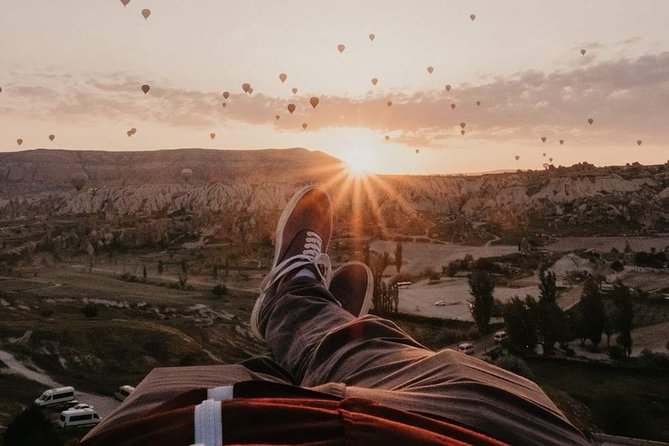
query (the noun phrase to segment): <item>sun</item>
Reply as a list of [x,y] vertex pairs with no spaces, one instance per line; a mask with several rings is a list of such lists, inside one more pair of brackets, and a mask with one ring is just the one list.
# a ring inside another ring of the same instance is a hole
[[354,164],[350,163],[346,163],[345,167],[347,172],[348,176],[354,179],[361,179],[370,175],[370,172],[357,166]]
[[368,148],[369,149],[355,149],[349,150],[342,154],[342,157],[345,163],[345,168],[349,177],[356,179],[363,178],[373,174],[378,169],[378,158],[374,154],[372,150]]

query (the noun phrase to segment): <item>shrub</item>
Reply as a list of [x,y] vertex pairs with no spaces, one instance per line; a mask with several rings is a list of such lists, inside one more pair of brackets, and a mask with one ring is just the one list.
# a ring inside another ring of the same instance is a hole
[[610,265],[611,269],[616,272],[619,272],[624,270],[624,264],[619,260],[614,260]]
[[521,358],[511,355],[501,357],[494,363],[499,367],[521,376],[522,376],[528,379],[533,380],[533,375],[530,369],[525,362]]
[[656,353],[645,348],[641,353],[639,359],[641,364],[648,367],[654,367],[669,368],[669,355],[662,353]]
[[611,360],[616,361],[623,361],[627,359],[626,356],[625,351],[623,347],[619,345],[613,345],[608,348],[608,355]]
[[93,303],[87,303],[81,310],[85,317],[89,318],[93,318],[98,316],[99,315],[98,306]]
[[228,290],[225,284],[217,284],[212,288],[212,292],[216,297],[220,298],[228,294]]
[[4,437],[4,445],[9,446],[37,445],[46,446],[63,446],[62,441],[58,439],[53,430],[52,425],[37,406],[30,406],[15,417],[6,430]]

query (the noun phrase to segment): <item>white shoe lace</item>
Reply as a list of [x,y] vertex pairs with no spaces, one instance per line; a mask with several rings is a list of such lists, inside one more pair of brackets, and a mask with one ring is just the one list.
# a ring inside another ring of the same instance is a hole
[[320,280],[327,289],[330,285],[332,274],[331,262],[328,255],[322,252],[322,238],[316,233],[312,231],[307,231],[307,235],[302,253],[285,259],[274,267],[262,282],[260,288],[263,293],[274,285],[289,273],[298,271],[306,267],[313,266]]

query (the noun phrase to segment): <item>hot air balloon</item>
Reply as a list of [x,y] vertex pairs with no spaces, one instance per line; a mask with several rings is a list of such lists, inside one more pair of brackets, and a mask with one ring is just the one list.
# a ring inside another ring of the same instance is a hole
[[415,149],[415,153],[418,154],[420,153],[420,150],[419,149]]
[[390,140],[390,136],[389,135],[385,135],[385,140],[388,141]]
[[562,139],[560,140],[559,141],[560,145],[563,145],[565,141]]
[[126,4],[129,4],[130,0],[120,0],[124,7],[128,5]]
[[450,92],[451,88],[452,88],[450,84],[447,84],[445,87],[446,91],[449,92]]
[[295,104],[291,104],[293,103],[289,104],[288,104],[287,108],[290,114],[291,114],[295,111],[296,107]]
[[53,142],[55,138],[55,135],[54,134],[50,134],[49,136],[49,140]]
[[297,88],[292,88],[291,90],[294,95],[297,94],[298,90]]
[[2,87],[0,87],[0,94],[2,91]]
[[228,104],[227,102],[223,102],[222,105],[223,108],[226,108]]
[[250,87],[248,92],[249,94],[253,94],[254,90],[252,87]]
[[545,143],[547,139],[545,136],[542,136],[541,139],[542,143]]
[[190,180],[193,175],[193,171],[189,168],[185,168],[181,171],[181,175],[187,183]]
[[373,85],[374,86],[376,86],[378,82],[378,79],[377,78],[373,78],[372,77],[371,82]]
[[20,146],[22,145],[23,141],[24,140],[20,138],[16,140],[17,144]]
[[638,139],[640,140],[637,140],[637,144],[639,147],[642,143],[642,140]]
[[545,151],[543,154],[542,152],[542,156],[545,157],[546,155]]
[[224,99],[228,100],[227,99],[229,98],[230,94],[228,91],[224,91],[223,94]]
[[73,176],[70,181],[73,187],[78,191],[80,191],[87,182],[88,181],[88,177],[85,173],[81,172],[74,175]]
[[585,55],[586,53],[586,49],[581,49],[580,51],[581,55]]
[[344,52],[345,48],[346,48],[344,44],[340,44],[337,46],[337,50],[341,53],[340,54]]
[[216,136],[216,133],[212,133],[214,132],[210,133],[210,135],[209,135],[211,140],[214,140]]
[[303,131],[304,129],[305,131],[308,126],[308,124],[306,123],[302,123],[301,128],[302,126]]
[[589,124],[592,125],[594,121],[593,118],[589,118],[588,121]]
[[553,162],[553,158],[549,158],[549,162],[553,163],[551,162]]
[[464,122],[462,122],[459,124],[462,129],[464,129],[466,125],[466,123]]
[[475,14],[471,14],[469,17],[471,21],[474,21],[476,19],[476,15]]
[[275,115],[275,120],[279,121],[278,120],[280,119],[280,115],[276,114],[278,115]]
[[134,134],[129,130],[126,132],[128,137],[130,137]]
[[318,97],[311,97],[309,101],[311,105],[314,109],[319,105],[319,101],[320,102]]
[[453,111],[456,107],[456,104],[455,103],[451,103],[450,106]]
[[373,42],[375,38],[375,34],[369,34],[369,36],[368,36],[370,41]]
[[143,9],[141,13],[145,20],[148,19],[151,14],[151,11],[148,9]]
[[476,101],[476,105],[479,106],[480,106],[481,102],[480,101]]
[[144,94],[147,94],[150,90],[151,87],[149,85],[145,84],[141,86],[141,90],[142,90]]
[[520,157],[519,155],[516,155],[515,158],[516,161],[519,161]]
[[137,132],[137,129],[135,128],[131,128],[130,131],[133,135]]
[[248,83],[243,83],[242,86],[242,90],[246,93],[248,94],[251,88],[251,85]]
[[391,102],[393,101],[387,101],[386,104],[388,107],[391,107],[393,103]]
[[279,78],[282,84],[283,83],[286,81],[287,77],[288,76],[284,73],[280,73],[279,76]]
[[460,134],[464,136],[465,134],[466,133],[464,129],[463,129],[459,132],[462,133]]
[[427,68],[427,72],[430,74],[432,74],[434,70],[435,69],[431,66],[428,66]]

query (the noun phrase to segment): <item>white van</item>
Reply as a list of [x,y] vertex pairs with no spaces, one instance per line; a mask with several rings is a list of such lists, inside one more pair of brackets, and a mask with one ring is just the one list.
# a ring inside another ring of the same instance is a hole
[[474,353],[474,345],[468,342],[464,342],[466,343],[461,343],[458,347],[458,351],[465,354],[470,355]]
[[116,399],[120,400],[118,401],[123,401],[134,391],[134,387],[133,387],[129,385],[123,385],[118,388],[114,395]]
[[58,424],[62,428],[80,426],[92,426],[98,424],[101,420],[101,419],[95,410],[91,408],[87,408],[83,409],[71,409],[61,412]]
[[502,330],[501,331],[497,331],[494,335],[494,342],[496,343],[500,343],[509,337],[506,331]]
[[64,403],[74,400],[74,394],[75,388],[67,386],[69,387],[64,387],[51,389],[47,390],[38,398],[34,402],[35,405],[39,407],[50,407],[57,406]]

